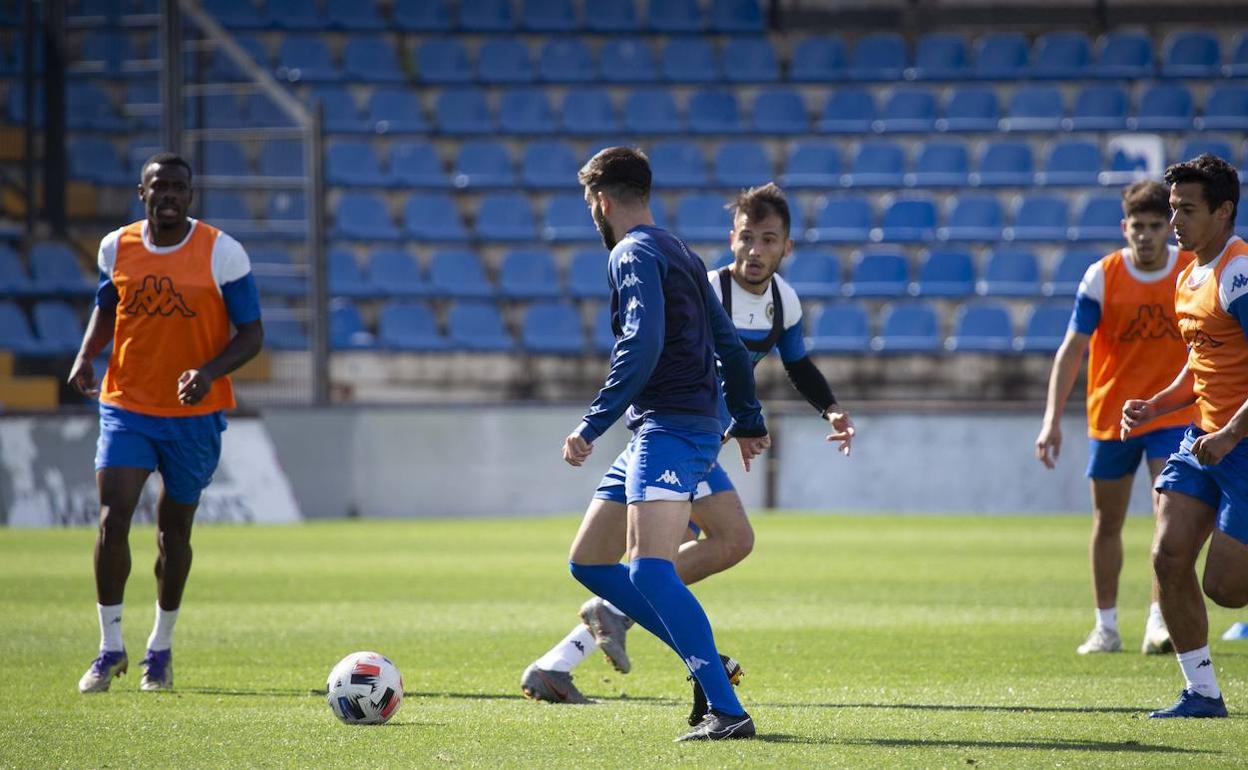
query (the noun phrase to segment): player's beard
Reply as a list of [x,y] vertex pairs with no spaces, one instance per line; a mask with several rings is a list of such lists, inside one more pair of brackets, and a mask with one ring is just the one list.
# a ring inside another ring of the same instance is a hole
[[604,244],[608,250],[612,250],[618,241],[615,236],[613,229],[602,212],[600,207],[594,206],[591,211],[591,215],[600,233]]

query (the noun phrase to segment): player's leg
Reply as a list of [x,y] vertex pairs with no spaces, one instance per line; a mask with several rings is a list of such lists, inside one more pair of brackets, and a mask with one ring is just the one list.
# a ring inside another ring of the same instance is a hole
[[1134,475],[1127,475],[1114,478],[1091,478],[1090,483],[1093,506],[1093,523],[1089,546],[1089,554],[1092,570],[1095,607],[1095,626],[1085,642],[1076,650],[1081,654],[1121,651],[1122,645],[1117,623],[1116,609],[1119,580],[1123,560],[1122,531],[1130,498]]
[[[1159,589],[1155,574],[1150,569],[1150,602],[1141,649],[1142,654],[1164,654],[1173,652],[1173,646],[1161,610],[1159,600]],[[1156,457],[1151,443],[1146,461],[1151,481],[1155,484],[1168,459],[1168,452],[1161,448],[1159,442]],[[1158,520],[1161,497],[1157,489],[1152,489],[1151,496],[1154,530]],[[1176,448],[1181,437],[1181,429],[1176,429],[1179,434],[1169,452]],[[1156,433],[1170,433],[1170,431],[1159,431]]]
[[743,560],[753,549],[754,533],[740,498],[720,463],[716,463],[699,489],[708,494],[696,496],[692,508],[692,520],[703,530],[704,538],[684,543],[680,548],[676,562],[676,568],[685,584],[689,585],[729,568]]
[[1217,522],[1211,540],[1202,583],[1205,594],[1220,606],[1237,609],[1248,605],[1248,440],[1240,444],[1208,471],[1218,484],[1223,494],[1218,510]]

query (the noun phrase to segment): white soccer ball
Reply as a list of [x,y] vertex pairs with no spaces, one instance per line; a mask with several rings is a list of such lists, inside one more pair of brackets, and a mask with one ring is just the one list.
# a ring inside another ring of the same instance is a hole
[[346,656],[330,672],[327,683],[328,703],[335,715],[345,724],[384,724],[398,711],[403,695],[403,681],[399,671],[392,661],[377,652],[361,651]]

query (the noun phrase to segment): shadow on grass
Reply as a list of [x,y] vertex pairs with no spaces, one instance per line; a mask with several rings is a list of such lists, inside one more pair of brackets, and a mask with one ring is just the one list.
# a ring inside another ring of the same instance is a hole
[[869,703],[762,703],[757,706],[769,708],[794,708],[861,709],[974,712],[1035,713],[1114,713],[1133,714],[1146,713],[1157,707],[1085,706],[1053,706],[954,704]]
[[[1191,754],[1214,754],[1219,752],[1140,743],[1135,741],[1108,741],[1052,739],[994,741],[972,740],[873,739],[865,738],[827,741],[839,745],[895,748],[1016,749],[1117,752],[1140,753]],[[810,740],[802,736],[778,735],[774,736],[758,736],[765,741],[803,743]]]

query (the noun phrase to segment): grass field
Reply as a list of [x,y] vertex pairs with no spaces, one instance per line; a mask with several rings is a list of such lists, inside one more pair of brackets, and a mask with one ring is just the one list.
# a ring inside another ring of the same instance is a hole
[[[1194,767],[1243,766],[1248,737],[1248,644],[1214,641],[1214,660],[1233,715],[1230,720],[1150,721],[1144,712],[1171,702],[1183,685],[1173,658],[1137,654],[1147,606],[1147,519],[1129,521],[1120,620],[1128,652],[1084,659],[1073,652],[1091,626],[1084,517],[1006,518],[755,515],[759,545],[747,562],[695,589],[710,613],[721,648],[742,661],[746,674],[739,694],[758,722],[760,741],[674,745],[688,707],[688,686],[675,658],[640,631],[629,636],[634,672],[620,677],[598,655],[577,670],[577,683],[598,706],[554,706],[524,701],[517,688],[521,670],[571,628],[584,593],[567,574],[564,559],[574,519],[319,523],[287,528],[204,527],[197,530],[195,563],[175,641],[175,693],[140,693],[137,666],[153,618],[152,530],[132,532],[135,555],[124,623],[133,669],[106,694],[81,696],[75,686],[99,642],[91,575],[92,530],[0,531],[0,766],[595,767],[745,766],[829,767]],[[348,727],[337,723],[318,691],[335,661],[356,649],[375,649],[389,655],[405,674],[407,697],[393,721],[384,727]],[[1237,616],[1217,609],[1210,614],[1215,637]]]

